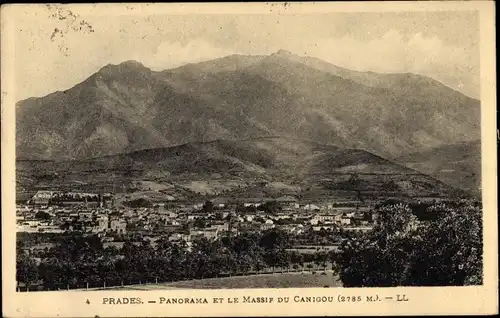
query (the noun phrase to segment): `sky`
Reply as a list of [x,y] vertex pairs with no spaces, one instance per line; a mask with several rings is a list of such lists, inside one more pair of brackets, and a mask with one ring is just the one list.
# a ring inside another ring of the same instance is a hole
[[135,60],[156,71],[176,67],[184,64],[208,60],[233,54],[270,54],[282,49],[304,56],[316,57],[336,65],[354,70],[388,73],[411,72],[429,76],[471,97],[479,98],[479,18],[476,11],[375,12],[276,13],[266,14],[167,14],[161,13],[106,15],[72,8],[48,6],[40,6],[17,15],[14,26],[16,31],[14,44],[15,66],[16,100],[47,95],[54,91],[67,89],[84,80],[106,64],[116,64],[128,60]]

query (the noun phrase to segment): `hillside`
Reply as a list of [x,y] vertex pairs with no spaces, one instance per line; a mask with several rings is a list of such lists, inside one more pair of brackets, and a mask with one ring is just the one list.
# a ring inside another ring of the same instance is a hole
[[381,74],[356,72],[341,68],[317,59],[302,57],[282,50],[268,56],[252,56],[236,55],[160,72],[153,71],[137,62],[130,61],[117,65],[108,65],[67,91],[57,92],[41,98],[31,98],[17,103],[16,132],[16,150],[19,158],[60,160],[89,158],[155,148],[222,139],[244,139],[277,135],[317,141],[321,143],[363,149],[384,157],[395,157],[435,146],[480,139],[479,101],[467,97],[429,78],[413,74]]
[[475,193],[480,193],[481,179],[481,140],[475,141],[446,145],[418,153],[414,153],[394,159],[398,162],[416,170],[430,175],[439,180],[445,183],[458,188]]
[[[230,140],[220,140],[202,143],[193,143],[165,148],[159,148],[83,160],[60,162],[39,162],[34,166],[25,161],[18,161],[18,183],[26,190],[42,189],[46,187],[65,189],[98,189],[116,192],[140,193],[153,198],[163,198],[168,195],[178,199],[201,199],[205,196],[221,196],[229,198],[278,198],[286,195],[313,200],[324,197],[356,197],[358,189],[368,198],[416,196],[420,197],[448,195],[454,192],[451,188],[432,178],[362,150],[352,149],[281,137],[265,137],[238,141]],[[359,180],[356,186],[351,182],[354,174]]]

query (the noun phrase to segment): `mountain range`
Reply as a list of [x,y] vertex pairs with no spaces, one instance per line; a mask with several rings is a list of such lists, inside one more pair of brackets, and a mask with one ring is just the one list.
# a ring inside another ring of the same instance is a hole
[[[410,162],[404,158],[413,153],[426,153],[431,156],[440,152],[428,150],[467,142],[472,143],[480,139],[480,102],[464,95],[430,78],[415,74],[385,74],[351,71],[315,58],[301,56],[282,50],[273,54],[258,56],[234,55],[163,71],[154,71],[133,60],[116,65],[107,65],[82,82],[65,91],[59,91],[40,98],[30,98],[16,103],[16,155],[18,159],[33,160],[78,160],[133,152],[148,149],[169,147],[218,140],[245,140],[270,136],[313,141],[326,145],[334,145],[341,148],[355,148],[403,163]],[[464,168],[480,165],[474,157]],[[420,164],[421,173],[433,172]]]
[[170,147],[149,149],[128,153],[81,160],[61,161],[18,161],[18,183],[30,188],[58,187],[62,188],[117,189],[133,189],[122,192],[135,192],[154,197],[158,192],[179,199],[204,194],[217,194],[232,198],[278,198],[285,195],[310,199],[356,196],[356,191],[362,191],[364,198],[403,197],[428,197],[445,196],[457,193],[453,188],[433,178],[365,151],[282,137],[262,137],[243,140],[221,140],[193,143]]

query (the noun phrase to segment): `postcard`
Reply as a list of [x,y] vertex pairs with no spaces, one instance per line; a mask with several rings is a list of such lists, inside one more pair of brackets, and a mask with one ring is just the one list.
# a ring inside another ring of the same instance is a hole
[[9,317],[160,317],[498,314],[495,22],[493,1],[421,2],[222,3],[170,4],[15,4],[1,6],[2,170],[2,273],[4,316]]

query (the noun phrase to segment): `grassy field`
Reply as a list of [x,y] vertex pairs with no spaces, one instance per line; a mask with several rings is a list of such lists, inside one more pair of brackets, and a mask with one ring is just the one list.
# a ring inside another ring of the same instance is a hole
[[170,283],[158,284],[139,285],[120,287],[115,289],[144,290],[181,289],[228,289],[251,288],[301,288],[308,287],[312,288],[325,287],[342,287],[342,284],[338,277],[330,272],[322,273],[319,272],[314,274],[310,273],[260,274],[262,275],[215,278],[174,282]]

